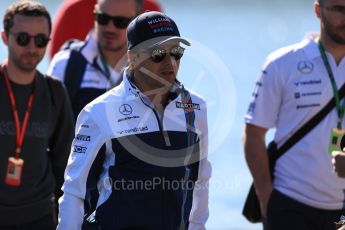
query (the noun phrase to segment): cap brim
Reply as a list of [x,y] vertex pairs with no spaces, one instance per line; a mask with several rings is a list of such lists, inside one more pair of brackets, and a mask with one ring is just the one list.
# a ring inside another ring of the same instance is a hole
[[191,43],[187,40],[183,38],[176,36],[161,36],[159,37],[153,38],[140,43],[133,47],[132,50],[135,49],[149,49],[163,44],[167,42],[174,41],[183,43],[184,45],[191,46]]

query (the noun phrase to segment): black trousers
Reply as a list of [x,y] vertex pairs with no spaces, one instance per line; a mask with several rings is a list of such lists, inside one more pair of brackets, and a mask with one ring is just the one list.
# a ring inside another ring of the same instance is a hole
[[264,229],[267,230],[335,230],[335,222],[339,222],[341,215],[345,215],[345,210],[324,210],[311,207],[301,203],[283,194],[276,190],[273,190],[271,197],[270,197],[267,209],[267,218],[264,223]]
[[30,223],[24,225],[14,226],[2,226],[0,222],[0,230],[55,230],[57,226],[54,219],[54,215],[53,214],[49,214],[49,215],[43,217],[37,220]]

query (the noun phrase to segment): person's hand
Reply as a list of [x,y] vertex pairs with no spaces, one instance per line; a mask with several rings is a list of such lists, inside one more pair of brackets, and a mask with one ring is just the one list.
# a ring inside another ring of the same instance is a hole
[[339,228],[337,229],[340,230],[345,230],[345,225]]
[[345,230],[345,216],[342,215],[340,218],[340,221],[339,222],[335,222],[336,228],[338,230]]
[[266,218],[267,214],[267,208],[269,199],[273,190],[273,187],[271,186],[268,188],[264,190],[266,191],[261,191],[261,194],[259,196],[260,205],[262,217],[265,218]]
[[345,153],[343,152],[338,151],[334,151],[333,153],[332,151],[332,157],[333,155],[332,162],[333,166],[335,171],[339,177],[341,177],[345,178]]
[[345,230],[345,225],[340,224],[336,224],[336,229],[339,230]]

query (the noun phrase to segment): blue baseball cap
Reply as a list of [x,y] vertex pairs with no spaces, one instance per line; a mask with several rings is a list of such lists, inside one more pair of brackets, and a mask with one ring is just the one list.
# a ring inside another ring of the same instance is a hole
[[183,38],[181,38],[179,31],[175,22],[171,18],[164,14],[160,12],[154,11],[149,11],[139,15],[131,21],[127,28],[128,49],[132,50],[133,48],[148,49],[166,42],[171,41],[177,41],[182,43],[190,47],[190,42]]

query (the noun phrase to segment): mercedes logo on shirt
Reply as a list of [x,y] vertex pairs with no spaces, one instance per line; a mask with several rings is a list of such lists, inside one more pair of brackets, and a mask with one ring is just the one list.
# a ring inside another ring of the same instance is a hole
[[307,74],[312,72],[314,67],[313,63],[312,63],[309,61],[302,61],[298,63],[298,68],[299,72],[304,73],[302,74]]
[[131,106],[127,104],[124,104],[119,107],[119,112],[123,115],[130,115],[132,112],[132,108]]

